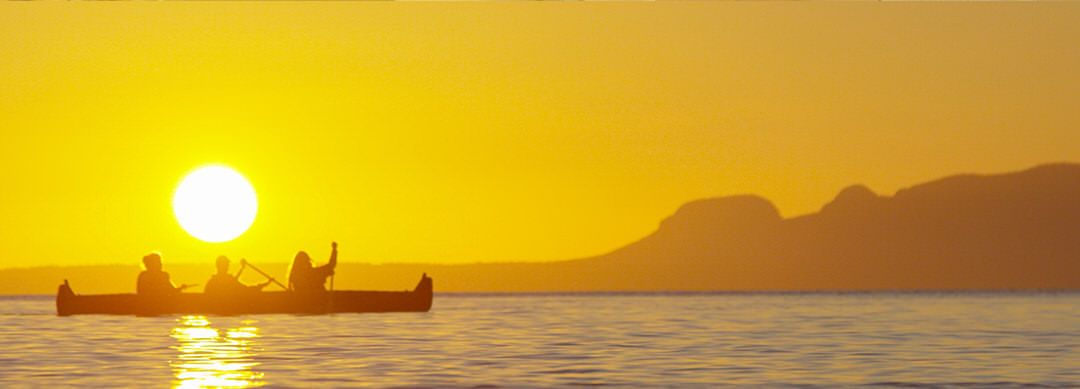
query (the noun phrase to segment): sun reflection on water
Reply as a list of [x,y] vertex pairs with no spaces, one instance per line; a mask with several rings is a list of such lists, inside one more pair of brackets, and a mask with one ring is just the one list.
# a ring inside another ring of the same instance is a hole
[[179,353],[178,358],[170,363],[176,375],[174,388],[200,388],[207,387],[246,388],[264,385],[263,373],[254,370],[260,364],[254,360],[257,347],[258,328],[254,326],[254,321],[243,321],[241,327],[231,328],[215,328],[205,316],[194,315],[177,318],[177,324],[170,335],[180,343],[174,347]]

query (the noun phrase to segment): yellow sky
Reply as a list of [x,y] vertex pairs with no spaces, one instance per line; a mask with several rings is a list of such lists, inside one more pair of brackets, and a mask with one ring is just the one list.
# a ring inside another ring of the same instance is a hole
[[[1013,171],[1043,162],[1080,160],[1080,3],[925,4],[819,3],[490,4],[244,3],[0,4],[0,267],[54,264],[136,263],[145,252],[161,249],[167,262],[208,262],[218,254],[284,263],[299,248],[325,261],[331,239],[341,242],[342,261],[443,263],[566,259],[603,253],[644,236],[683,202],[704,197],[756,192],[774,201],[786,217],[816,211],[842,188],[858,181],[881,193],[951,173]],[[254,226],[236,241],[218,244],[199,242],[182,231],[172,215],[170,196],[184,173],[207,163],[227,164],[248,177],[261,203]]]

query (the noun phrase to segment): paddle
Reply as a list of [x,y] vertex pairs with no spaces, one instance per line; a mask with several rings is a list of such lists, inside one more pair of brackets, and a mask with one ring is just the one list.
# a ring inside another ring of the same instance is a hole
[[[334,273],[331,273],[330,278],[330,293],[328,301],[328,304],[331,310],[333,309],[333,299],[334,293],[333,295],[334,283]],[[335,254],[335,262],[334,266],[336,267],[336,258],[337,244],[335,240],[332,244],[332,249]]]
[[265,277],[272,282],[286,290],[289,290],[289,288],[282,284],[272,277],[260,269],[249,263],[244,259],[240,259],[243,266],[249,267]]

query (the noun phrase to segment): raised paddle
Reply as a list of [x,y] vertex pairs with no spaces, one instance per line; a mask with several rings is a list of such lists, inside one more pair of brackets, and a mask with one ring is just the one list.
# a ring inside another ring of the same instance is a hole
[[[328,301],[329,308],[333,311],[333,299],[334,293],[333,295],[334,283],[334,273],[332,272],[330,276],[330,293]],[[337,249],[337,245],[336,241],[332,241],[332,251],[336,254]],[[335,266],[336,268],[336,261]]]
[[286,290],[289,290],[289,288],[282,284],[272,277],[260,269],[249,263],[244,259],[240,259],[243,266],[249,267],[265,277],[272,282]]

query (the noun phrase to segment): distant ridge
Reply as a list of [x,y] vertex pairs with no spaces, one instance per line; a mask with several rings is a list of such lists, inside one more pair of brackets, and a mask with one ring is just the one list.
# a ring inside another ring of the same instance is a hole
[[692,201],[665,220],[654,234],[606,255],[591,259],[632,272],[647,268],[655,282],[639,285],[646,289],[794,290],[1080,288],[1080,164],[1051,164],[1012,173],[992,175],[957,175],[899,190],[894,196],[881,196],[858,184],[843,190],[817,213],[781,220],[767,200],[749,195]]
[[[744,195],[696,200],[683,205],[651,235],[602,256],[560,262],[457,265],[398,264],[394,265],[340,264],[336,284],[339,289],[390,289],[411,287],[423,271],[432,276],[438,292],[729,290],[881,290],[910,289],[1080,289],[1080,164],[1061,163],[1038,166],[1024,171],[990,175],[967,174],[951,176],[899,190],[892,196],[882,196],[859,184],[844,189],[817,213],[784,219],[771,202],[758,196]],[[83,266],[0,270],[0,294],[52,293],[63,278],[72,278],[76,291],[122,291],[133,285],[137,267]],[[204,282],[212,270],[210,265],[169,265],[177,282]],[[111,279],[118,274],[128,278]]]

